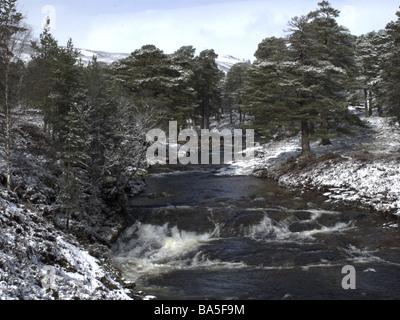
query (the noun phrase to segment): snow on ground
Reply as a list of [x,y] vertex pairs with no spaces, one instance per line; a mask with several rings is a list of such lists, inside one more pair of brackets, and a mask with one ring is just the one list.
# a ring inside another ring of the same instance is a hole
[[56,299],[69,300],[73,299],[88,300],[130,300],[134,295],[130,290],[125,288],[113,278],[113,274],[104,263],[90,255],[76,240],[73,236],[55,230],[54,226],[43,217],[41,213],[31,209],[20,203],[16,197],[0,189],[0,300],[52,300]]
[[[263,145],[257,145],[255,149],[256,157],[249,161],[232,162],[230,166],[219,171],[218,175],[250,175],[271,177],[278,180],[280,185],[284,187],[319,190],[327,197],[327,202],[336,202],[341,201],[348,204],[357,205],[400,216],[400,127],[391,117],[380,118],[376,116],[369,118],[364,118],[361,110],[353,109],[352,112],[360,112],[360,118],[365,121],[367,127],[359,129],[356,133],[346,136],[339,137],[332,140],[332,145],[326,146],[320,145],[318,141],[311,143],[312,150],[320,159],[305,164],[295,170],[281,170],[286,160],[295,158],[301,154],[300,137],[296,137],[280,141],[276,141]],[[333,153],[331,157],[325,156]]]
[[324,161],[315,165],[307,167],[299,172],[289,173],[282,175],[279,179],[280,186],[324,190],[324,196],[328,197],[328,202],[342,201],[349,204],[356,204],[382,212],[393,213],[400,217],[400,157],[396,159],[379,159],[369,160],[346,157],[343,161],[331,160]]
[[301,154],[301,148],[299,144],[299,138],[293,138],[282,141],[273,142],[263,145],[258,144],[253,148],[255,156],[253,159],[247,160],[232,161],[228,167],[220,169],[217,175],[251,175],[264,169],[269,166],[291,158]]
[[[51,300],[55,299],[68,300],[74,299],[85,300],[103,300],[154,299],[152,297],[133,291],[134,285],[121,279],[118,271],[112,265],[112,253],[104,244],[110,243],[123,227],[124,220],[114,213],[71,219],[71,227],[77,232],[64,232],[54,226],[58,215],[53,203],[56,196],[55,188],[57,179],[58,165],[49,154],[56,152],[48,138],[43,132],[43,115],[33,110],[17,109],[15,116],[17,121],[13,129],[14,136],[12,158],[14,170],[14,182],[17,186],[12,193],[0,186],[0,300]],[[140,179],[131,185],[132,192],[142,190],[144,183]],[[83,235],[78,241],[75,235]],[[88,239],[95,240],[90,245]],[[0,167],[4,162],[0,161]]]

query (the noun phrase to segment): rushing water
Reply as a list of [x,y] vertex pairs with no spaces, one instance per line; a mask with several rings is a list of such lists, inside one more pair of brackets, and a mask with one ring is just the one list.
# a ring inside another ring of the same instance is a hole
[[[322,198],[312,193],[293,192],[279,188],[276,182],[244,176],[236,177],[220,177],[215,174],[219,167],[212,166],[167,167],[153,169],[147,179],[148,188],[145,194],[131,201],[131,224],[114,247],[115,256],[126,278],[135,281],[140,289],[161,299],[396,299],[400,299],[400,233],[396,223],[375,213],[355,210],[329,208]],[[356,270],[356,290],[346,290],[342,289],[342,267],[352,265]]]

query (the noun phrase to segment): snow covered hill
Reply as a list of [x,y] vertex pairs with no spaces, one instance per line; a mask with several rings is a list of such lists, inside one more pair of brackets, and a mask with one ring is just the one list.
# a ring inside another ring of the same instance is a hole
[[97,61],[108,65],[116,61],[129,57],[131,55],[128,53],[113,53],[101,51],[97,51],[85,49],[77,49],[80,53],[80,57],[85,65],[89,63],[95,55],[96,58],[97,56]]
[[[85,49],[76,49],[81,52],[80,57],[84,64],[88,64],[95,55],[97,57],[98,61],[106,64],[110,64],[116,61],[129,57],[131,55],[128,53],[113,53],[101,51],[97,51]],[[232,66],[243,61],[229,55],[219,55],[216,62],[220,70],[226,73],[232,68]]]
[[218,66],[220,70],[226,73],[236,64],[244,61],[242,61],[236,58],[229,55],[219,55],[216,61]]

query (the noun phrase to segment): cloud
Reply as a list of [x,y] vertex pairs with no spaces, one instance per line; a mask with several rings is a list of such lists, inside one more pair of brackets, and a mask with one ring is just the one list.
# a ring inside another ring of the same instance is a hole
[[[153,44],[168,53],[172,53],[184,45],[192,45],[199,51],[213,48],[218,54],[230,54],[242,59],[252,59],[259,43],[267,37],[274,36],[278,37],[283,36],[288,28],[287,23],[292,17],[304,15],[317,8],[317,0],[225,0],[211,1],[173,0],[169,2],[154,0],[137,0],[130,2],[120,0],[123,5],[113,7],[111,2],[103,0],[94,5],[78,10],[58,4],[57,8],[57,26],[56,35],[64,45],[70,36],[77,47],[114,52],[131,52],[147,44]],[[357,35],[382,28],[393,18],[398,7],[389,0],[384,0],[377,2],[366,0],[332,0],[332,6],[341,10],[339,23],[349,28],[352,33]]]
[[338,18],[338,23],[346,27],[350,30],[356,30],[357,28],[357,12],[355,7],[350,5],[345,5],[341,10],[341,14],[339,20]]
[[164,10],[150,10],[142,12],[130,13],[119,15],[101,15],[92,20],[90,31],[87,37],[87,47],[94,49],[101,47],[105,50],[130,52],[146,44],[154,44],[169,54],[184,45],[192,45],[199,50],[214,48],[218,53],[223,54],[227,53],[248,59],[252,57],[262,39],[268,36],[282,34],[287,22],[290,18],[290,14],[285,14],[282,8],[278,8],[270,2],[260,1],[241,1],[221,4],[215,4],[193,7]]

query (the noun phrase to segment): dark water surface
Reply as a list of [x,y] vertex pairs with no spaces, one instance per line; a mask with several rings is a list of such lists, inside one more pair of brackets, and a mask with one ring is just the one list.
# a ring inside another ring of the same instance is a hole
[[[396,222],[371,212],[328,207],[323,198],[313,193],[302,193],[279,188],[275,181],[243,176],[238,177],[216,176],[219,166],[168,166],[161,168],[153,168],[146,180],[148,187],[146,193],[132,200],[131,207],[132,226],[126,230],[113,249],[125,277],[136,282],[140,289],[161,299],[385,299],[400,299],[400,233]],[[356,290],[346,290],[342,289],[342,268],[347,265],[354,266],[356,271]]]

